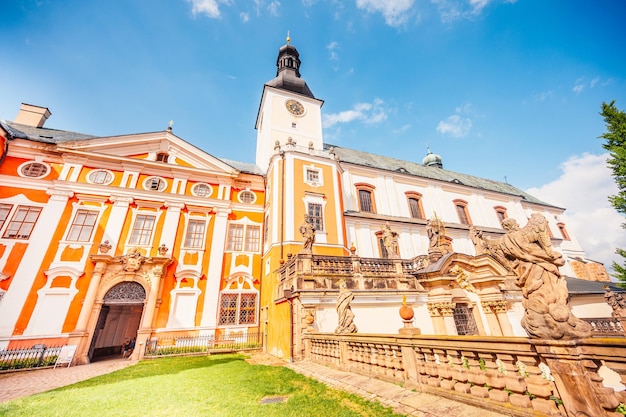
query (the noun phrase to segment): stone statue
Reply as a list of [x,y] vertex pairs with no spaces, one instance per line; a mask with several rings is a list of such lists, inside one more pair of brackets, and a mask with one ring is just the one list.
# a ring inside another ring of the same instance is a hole
[[394,259],[399,257],[398,244],[398,234],[392,231],[390,227],[388,221],[383,228],[382,238],[384,246],[387,253],[387,257]]
[[565,264],[561,254],[553,251],[547,229],[547,221],[543,215],[534,212],[525,227],[520,228],[514,219],[504,219],[503,226],[508,232],[500,239],[487,241],[487,251],[517,276],[516,283],[522,290],[525,313],[521,323],[531,338],[566,339],[589,337],[592,330],[590,324],[575,317],[571,312],[568,302],[568,292],[565,280],[560,274],[559,267]]
[[339,284],[340,292],[336,303],[336,307],[338,316],[338,325],[334,332],[337,334],[342,334],[357,333],[357,328],[353,321],[355,316],[351,309],[350,304],[354,298],[354,294],[348,290],[345,281],[341,280]]
[[474,225],[470,225],[469,230],[469,236],[471,240],[474,245],[476,254],[477,256],[486,253],[485,242],[483,236],[483,232],[475,227]]
[[311,254],[313,245],[315,241],[315,230],[310,220],[309,216],[305,214],[304,217],[304,221],[300,227],[299,226],[299,231],[303,237],[303,244],[302,248],[301,253],[306,254]]
[[626,318],[626,300],[621,293],[615,293],[605,286],[606,291],[605,294],[605,300],[609,306],[611,306],[613,310],[613,317],[620,318]]

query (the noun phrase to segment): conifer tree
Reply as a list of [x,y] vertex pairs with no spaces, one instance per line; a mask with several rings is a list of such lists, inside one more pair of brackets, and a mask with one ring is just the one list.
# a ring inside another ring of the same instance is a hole
[[[618,194],[609,197],[609,201],[616,210],[626,217],[626,112],[618,109],[615,105],[615,101],[612,101],[608,104],[603,102],[601,114],[603,116],[606,126],[606,132],[599,137],[607,141],[601,146],[609,152],[609,157],[607,161],[608,166],[612,169],[614,178],[618,189]],[[626,286],[626,250],[617,247],[616,253],[625,259],[622,265],[614,261],[612,267],[614,273],[610,275],[622,282],[622,286]],[[622,223],[622,228],[626,228],[626,223]]]

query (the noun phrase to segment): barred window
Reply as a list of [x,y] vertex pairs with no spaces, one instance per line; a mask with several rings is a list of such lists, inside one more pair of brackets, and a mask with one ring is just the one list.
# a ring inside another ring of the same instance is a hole
[[307,213],[310,221],[316,231],[324,231],[323,213],[323,209],[322,204],[316,203],[308,203],[308,208]]
[[206,223],[204,220],[196,219],[192,219],[188,221],[187,229],[185,239],[185,247],[194,248],[201,248],[203,247],[205,232]]
[[478,335],[478,331],[477,326],[471,311],[467,304],[456,304],[453,313],[454,320],[458,335]]
[[156,219],[156,216],[152,215],[141,215],[141,214],[136,217],[134,226],[133,227],[129,244],[134,245],[146,245],[150,244],[151,237]]
[[374,199],[374,191],[375,189],[372,185],[364,183],[355,184],[358,195],[359,211],[364,212],[375,213],[376,209]]
[[98,211],[82,210],[78,210],[75,215],[71,225],[66,240],[71,241],[86,242],[90,241],[98,216]]
[[42,209],[41,207],[22,206],[18,206],[11,219],[4,233],[3,238],[16,239],[28,239],[30,236]]
[[256,293],[222,293],[221,298],[219,319],[218,324],[222,326],[227,325],[233,325],[252,324],[256,323],[257,295]]

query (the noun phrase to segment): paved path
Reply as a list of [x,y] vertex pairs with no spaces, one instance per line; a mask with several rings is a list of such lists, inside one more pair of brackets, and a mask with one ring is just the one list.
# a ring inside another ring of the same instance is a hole
[[[301,374],[316,379],[330,387],[350,392],[371,400],[376,400],[387,406],[392,407],[397,413],[419,417],[448,417],[452,416],[475,417],[501,417],[505,415],[426,393],[418,393],[401,387],[395,384],[356,374],[345,372],[307,361],[292,363],[288,363],[265,353],[251,353],[248,363],[276,366],[285,366]],[[37,369],[12,373],[0,374],[0,402],[24,397],[68,385],[121,369],[137,363],[127,359],[114,359],[98,361],[87,365],[50,369]]]
[[127,359],[117,358],[112,359],[97,361],[93,363],[79,366],[38,369],[0,374],[0,402],[2,402],[23,397],[69,385],[130,366],[137,362]]

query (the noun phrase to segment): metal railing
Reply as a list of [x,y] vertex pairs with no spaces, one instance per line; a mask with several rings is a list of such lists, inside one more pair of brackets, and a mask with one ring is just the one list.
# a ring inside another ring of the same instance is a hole
[[261,332],[248,332],[244,334],[214,335],[186,337],[167,337],[153,338],[147,341],[144,355],[147,357],[154,357],[184,355],[191,355],[215,353],[222,353],[246,350],[257,349],[261,347],[263,339]]
[[0,371],[23,369],[51,366],[55,364],[63,346],[47,346],[43,344],[38,344],[28,348],[24,348],[8,350],[0,350]]

